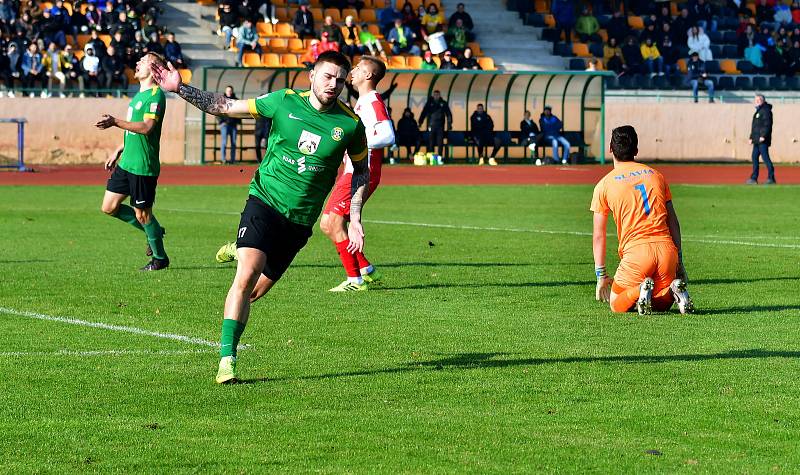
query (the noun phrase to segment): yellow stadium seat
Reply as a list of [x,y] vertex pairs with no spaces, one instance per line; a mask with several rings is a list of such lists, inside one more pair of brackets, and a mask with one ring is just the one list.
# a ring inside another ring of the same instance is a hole
[[607,30],[603,29],[599,29],[597,33],[601,38],[603,43],[607,43],[608,41],[608,34]]
[[269,40],[269,51],[273,53],[288,53],[288,40],[284,38],[273,38]]
[[360,21],[370,23],[377,23],[377,18],[375,10],[370,8],[363,8],[360,13]]
[[438,55],[434,55],[433,58],[434,63],[439,67],[441,66],[441,60],[439,56]]
[[544,14],[543,17],[544,17],[545,25],[550,28],[555,28],[556,24],[554,17],[552,14]]
[[573,43],[573,52],[576,56],[581,57],[590,57],[593,55],[589,51],[588,44],[582,43]]
[[72,3],[68,3],[66,2],[62,4],[71,16],[73,13],[73,7]]
[[279,23],[275,26],[276,36],[283,38],[296,38],[298,34],[294,33],[292,25],[287,23]]
[[678,65],[681,72],[685,74],[686,72],[687,74],[687,64],[685,59],[681,58],[682,59],[678,59]]
[[406,64],[409,69],[413,69],[416,70],[421,69],[422,62],[422,58],[418,56],[410,56],[406,58]]
[[299,67],[298,56],[295,54],[287,53],[281,55],[281,65],[285,67],[289,67],[294,68]]
[[326,17],[331,16],[334,22],[339,23],[342,21],[341,14],[339,10],[335,8],[328,8],[323,11],[323,17]]
[[323,10],[320,8],[312,8],[311,11],[313,19],[314,17],[315,24],[317,23],[321,25],[324,20]]
[[273,6],[278,7],[287,7],[288,5],[287,0],[272,0],[271,2]]
[[540,13],[549,13],[550,10],[548,4],[547,0],[535,0],[535,12]]
[[256,25],[256,29],[259,36],[264,37],[268,37],[275,36],[274,30],[272,24],[267,22],[258,22]]
[[480,44],[476,42],[469,42],[468,45],[472,50],[474,56],[483,56],[484,54],[480,47]]
[[396,55],[390,57],[388,68],[393,69],[407,69],[406,60],[404,56]]
[[276,7],[275,10],[275,14],[280,21],[283,22],[289,22],[293,19],[290,15],[289,9],[285,7]]
[[268,49],[269,47],[269,38],[259,37],[258,40],[259,45],[263,48],[261,49]]
[[288,51],[292,53],[300,53],[300,54],[304,53],[307,49],[306,45],[305,45],[304,41],[298,38],[292,38],[288,40]]
[[737,69],[736,60],[730,59],[722,59],[720,62],[720,68],[724,73],[729,74],[740,74],[740,71]]
[[642,17],[636,16],[629,16],[628,19],[628,23],[631,28],[638,30],[643,30],[644,28],[644,22]]
[[105,44],[107,48],[110,44],[112,39],[111,35],[107,34],[101,34],[97,36],[99,37],[97,38],[101,39]]
[[179,69],[179,74],[180,72],[181,79],[184,84],[190,84],[192,79],[192,71],[189,69],[183,68],[185,69]]
[[261,55],[261,65],[267,67],[280,67],[281,63],[280,62],[280,55],[273,53],[266,53]]
[[256,53],[249,52],[244,54],[242,60],[242,65],[245,67],[256,67],[261,66],[261,61],[259,55]]
[[87,10],[88,10],[88,6],[89,4],[85,2],[84,2],[80,4],[80,10],[82,15],[85,15]]
[[372,34],[378,39],[383,39],[384,37],[380,29],[379,25],[375,24],[369,24],[368,27],[368,31]]
[[348,16],[353,16],[355,22],[359,24],[359,18],[360,18],[357,10],[356,9],[346,8],[347,9],[343,9],[341,14],[342,22]]
[[496,68],[493,59],[489,57],[480,57],[482,58],[477,58],[478,64],[480,65],[483,70],[496,70]]

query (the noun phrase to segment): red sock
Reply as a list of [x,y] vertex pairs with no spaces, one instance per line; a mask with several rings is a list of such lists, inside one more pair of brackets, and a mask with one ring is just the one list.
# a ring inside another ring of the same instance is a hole
[[355,255],[347,251],[347,248],[350,243],[349,239],[345,240],[334,244],[335,245],[343,266],[348,277],[360,277],[359,265]]
[[363,253],[363,252],[358,251],[355,255],[356,258],[358,263],[359,269],[363,269],[368,267],[371,265]]

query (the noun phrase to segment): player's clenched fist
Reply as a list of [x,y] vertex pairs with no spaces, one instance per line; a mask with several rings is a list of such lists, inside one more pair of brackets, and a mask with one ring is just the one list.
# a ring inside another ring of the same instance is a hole
[[611,287],[613,280],[612,278],[605,276],[598,278],[596,288],[596,300],[603,302],[609,302],[610,298]]

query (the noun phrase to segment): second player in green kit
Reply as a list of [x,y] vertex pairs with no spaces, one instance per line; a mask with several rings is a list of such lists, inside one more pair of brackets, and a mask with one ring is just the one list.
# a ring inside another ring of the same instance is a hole
[[[251,302],[267,292],[279,279],[311,235],[313,226],[320,214],[326,197],[335,183],[338,169],[346,152],[353,163],[352,194],[349,230],[351,253],[363,249],[363,229],[361,223],[361,210],[369,180],[366,137],[363,124],[351,109],[338,99],[350,68],[348,58],[337,52],[326,52],[320,55],[310,74],[311,89],[307,91],[285,89],[269,93],[248,101],[228,99],[223,95],[200,90],[182,83],[177,70],[154,64],[152,68],[154,77],[163,90],[173,92],[205,112],[220,116],[235,117],[267,117],[273,120],[266,155],[250,184],[248,200],[242,213],[237,236],[237,269],[235,278],[226,298],[222,328],[219,369],[215,380],[219,383],[235,382],[237,346],[249,317]],[[267,280],[258,296],[252,293],[262,273]]]

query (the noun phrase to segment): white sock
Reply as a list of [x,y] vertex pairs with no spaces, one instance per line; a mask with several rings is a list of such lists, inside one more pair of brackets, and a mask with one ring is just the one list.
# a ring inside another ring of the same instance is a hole
[[363,284],[363,278],[359,276],[360,277],[349,277],[349,275],[347,279],[349,283],[350,282],[355,283],[360,285]]
[[370,264],[369,266],[362,268],[360,270],[361,275],[366,275],[373,272],[374,271],[374,267]]

